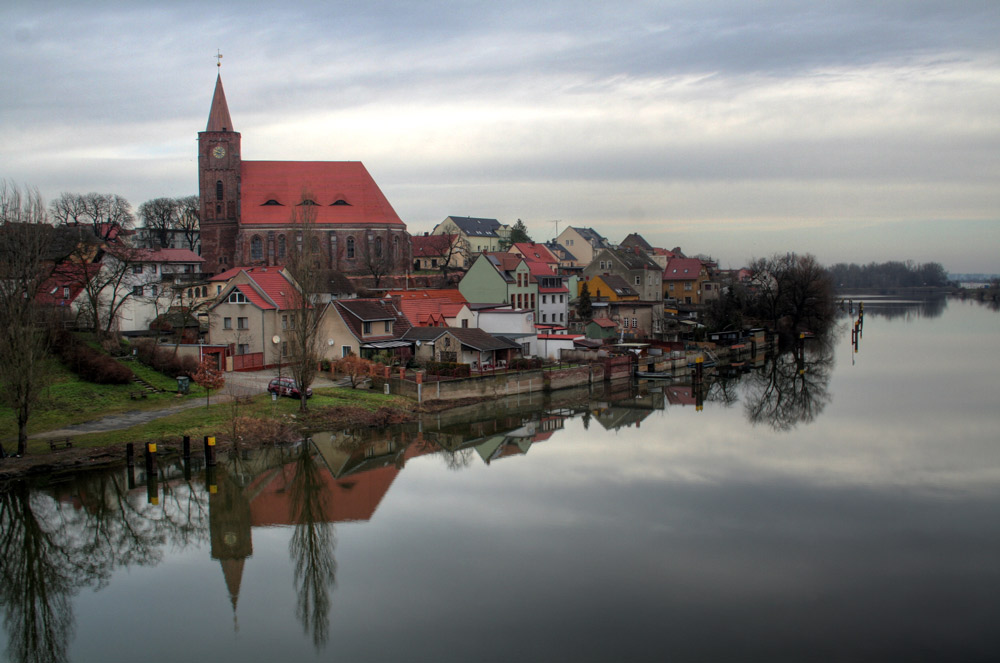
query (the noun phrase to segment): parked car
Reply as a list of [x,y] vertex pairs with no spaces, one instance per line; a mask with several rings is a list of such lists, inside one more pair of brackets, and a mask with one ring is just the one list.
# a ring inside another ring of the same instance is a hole
[[[268,392],[277,394],[280,396],[289,396],[295,398],[300,398],[301,393],[297,383],[294,378],[288,377],[276,377],[271,380],[267,388]],[[309,398],[312,396],[312,388],[306,388],[306,397]]]

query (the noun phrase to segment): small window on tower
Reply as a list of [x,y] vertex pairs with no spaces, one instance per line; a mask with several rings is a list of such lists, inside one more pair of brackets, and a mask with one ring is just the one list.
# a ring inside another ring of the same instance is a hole
[[216,194],[217,200],[224,200],[224,189],[222,180],[217,180],[216,185]]

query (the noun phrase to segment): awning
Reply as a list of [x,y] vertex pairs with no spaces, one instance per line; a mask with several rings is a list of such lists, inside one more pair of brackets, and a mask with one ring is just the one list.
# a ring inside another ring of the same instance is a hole
[[409,341],[397,340],[392,340],[390,341],[383,341],[367,343],[361,345],[360,348],[377,349],[391,349],[410,346],[413,344]]

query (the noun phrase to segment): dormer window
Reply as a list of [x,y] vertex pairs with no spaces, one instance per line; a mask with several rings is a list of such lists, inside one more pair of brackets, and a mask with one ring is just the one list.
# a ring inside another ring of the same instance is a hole
[[262,206],[283,206],[281,203],[274,199],[268,199],[264,204],[263,202]]
[[248,301],[244,293],[238,290],[233,290],[229,296],[228,303],[243,304],[247,303]]
[[346,200],[342,198],[339,198],[332,203],[331,202],[331,206],[350,206],[350,204]]
[[316,202],[310,199],[306,199],[304,200],[297,205],[299,206],[316,206],[317,204]]

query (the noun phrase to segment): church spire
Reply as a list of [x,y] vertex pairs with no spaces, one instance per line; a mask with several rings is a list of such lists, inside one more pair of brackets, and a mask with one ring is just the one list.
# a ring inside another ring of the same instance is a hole
[[221,74],[218,74],[206,131],[210,132],[233,131],[233,127],[221,80]]

